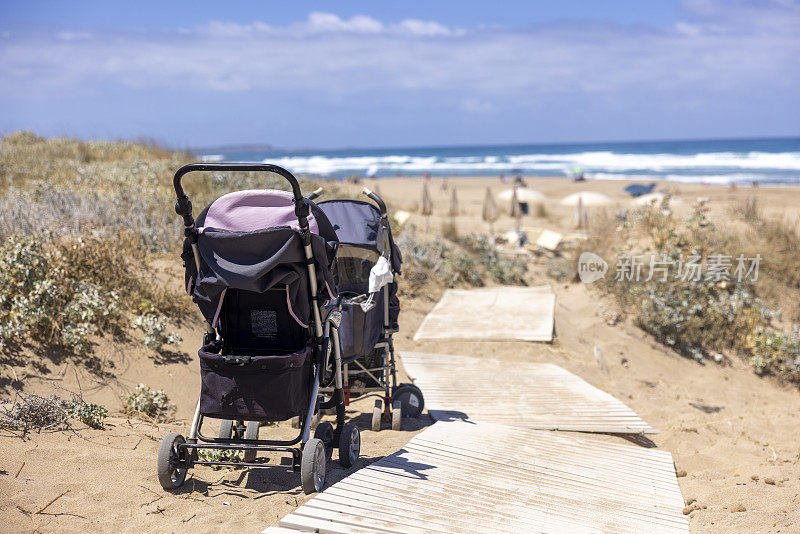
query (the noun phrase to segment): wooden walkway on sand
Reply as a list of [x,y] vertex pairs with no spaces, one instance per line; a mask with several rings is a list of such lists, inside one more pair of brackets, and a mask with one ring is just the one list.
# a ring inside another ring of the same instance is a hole
[[505,341],[514,340],[551,342],[553,338],[555,297],[549,286],[533,287],[513,287],[504,286],[468,290],[452,289],[447,290],[441,299],[424,319],[414,337],[414,341],[443,339]]
[[402,449],[352,474],[316,496],[264,532],[270,534],[294,534],[298,532],[345,533],[379,532],[386,533],[520,532],[609,533],[689,533],[687,517],[682,514],[683,500],[678,486],[671,455],[667,452],[599,441],[574,435],[524,429],[485,423],[439,422],[417,435]]
[[410,352],[402,351],[400,356],[405,372],[424,393],[426,410],[434,419],[442,421],[464,420],[506,424],[530,429],[639,434],[658,433],[632,410],[616,398],[584,381],[579,377],[554,364],[511,361],[455,355]]

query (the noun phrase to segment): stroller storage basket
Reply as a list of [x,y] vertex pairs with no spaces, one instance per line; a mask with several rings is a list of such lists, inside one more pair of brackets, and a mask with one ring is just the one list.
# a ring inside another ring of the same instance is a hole
[[234,420],[281,421],[305,414],[309,401],[309,386],[311,379],[311,346],[289,355],[240,356],[215,354],[210,346],[205,346],[199,352],[202,383],[200,402],[200,411],[205,416]]
[[366,312],[362,308],[358,302],[354,302],[349,298],[344,298],[341,303],[342,309],[342,320],[339,334],[342,358],[345,363],[357,357],[370,353],[382,334],[384,325],[383,310],[384,295],[381,290],[375,294],[374,307]]

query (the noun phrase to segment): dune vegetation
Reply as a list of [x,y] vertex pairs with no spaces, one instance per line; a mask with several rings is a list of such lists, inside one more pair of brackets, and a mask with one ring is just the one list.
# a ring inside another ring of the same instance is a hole
[[[759,375],[773,375],[783,380],[800,384],[800,336],[795,322],[799,319],[800,284],[795,253],[800,249],[800,239],[791,221],[762,215],[754,196],[723,219],[714,221],[705,202],[700,201],[685,218],[678,217],[671,208],[669,198],[595,222],[594,231],[585,249],[598,252],[602,257],[626,261],[635,256],[646,258],[638,267],[638,283],[632,282],[629,276],[608,276],[596,285],[613,297],[622,312],[630,313],[637,325],[663,343],[681,353],[702,362],[710,357],[719,363],[734,357],[745,358]],[[687,276],[687,258],[701,258],[702,276]],[[737,272],[739,256],[750,261],[743,263],[746,270]],[[760,259],[756,270],[749,271],[756,256]]]

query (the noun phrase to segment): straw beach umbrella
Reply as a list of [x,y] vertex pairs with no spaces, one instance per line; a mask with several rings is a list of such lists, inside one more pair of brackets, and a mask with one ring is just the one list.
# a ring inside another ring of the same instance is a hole
[[456,188],[454,185],[451,189],[450,204],[449,211],[449,215],[453,217],[457,216],[459,214],[459,210],[457,194]]
[[487,187],[483,205],[482,218],[485,222],[489,223],[490,233],[492,237],[494,233],[493,223],[498,219],[498,213],[495,201],[490,187]]
[[586,228],[588,225],[588,213],[586,209],[588,207],[606,206],[612,204],[613,200],[609,197],[601,193],[588,191],[582,191],[565,197],[561,202],[564,205],[575,207],[574,225],[578,228]]
[[422,184],[423,186],[421,204],[421,213],[426,219],[426,231],[429,230],[429,221],[433,211],[433,205],[431,199],[427,181]]
[[519,232],[521,229],[521,225],[522,211],[518,195],[518,187],[515,186],[512,191],[511,204],[511,216],[516,219],[516,230]]

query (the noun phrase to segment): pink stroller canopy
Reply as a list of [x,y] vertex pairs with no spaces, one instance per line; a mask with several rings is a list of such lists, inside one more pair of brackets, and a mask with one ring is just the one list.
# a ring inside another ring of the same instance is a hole
[[[230,193],[220,197],[209,205],[205,214],[202,227],[197,229],[202,233],[209,228],[237,232],[248,232],[279,227],[290,227],[296,230],[300,228],[294,210],[293,197],[291,193],[277,190],[244,190]],[[320,233],[317,222],[313,212],[308,217],[310,231],[315,234]]]

